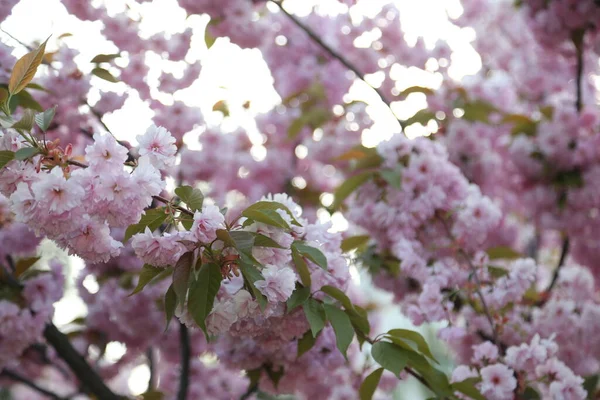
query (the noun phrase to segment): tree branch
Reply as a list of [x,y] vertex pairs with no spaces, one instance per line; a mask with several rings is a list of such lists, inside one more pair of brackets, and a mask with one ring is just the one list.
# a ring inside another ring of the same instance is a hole
[[99,399],[106,400],[121,400],[122,398],[111,391],[98,374],[86,361],[83,357],[71,344],[66,335],[59,331],[55,325],[48,323],[44,330],[44,336],[47,341],[56,351],[58,355],[70,368],[75,375],[85,387],[89,391]]
[[180,323],[180,343],[181,365],[181,369],[179,391],[178,390],[177,400],[187,400],[187,395],[189,383],[190,357],[191,350],[190,341],[188,330],[185,324]]
[[148,384],[148,391],[154,390],[155,388],[155,364],[154,355],[152,347],[149,347],[146,352],[147,360],[150,373]]
[[386,105],[393,115],[399,122],[402,130],[404,129],[403,123],[395,114],[391,106],[391,102],[387,100],[387,99],[380,89],[375,87],[366,81],[365,76],[361,71],[343,56],[323,41],[313,30],[303,23],[296,17],[283,8],[282,1],[280,0],[268,0],[277,6],[294,24],[305,32],[317,45],[351,71],[362,81],[375,91],[381,100]]
[[4,369],[0,374],[0,376],[4,376],[14,381],[22,384],[46,396],[50,399],[57,400],[67,400],[67,398],[58,396],[58,395],[50,391],[39,386],[34,382],[22,376],[15,372],[8,369]]

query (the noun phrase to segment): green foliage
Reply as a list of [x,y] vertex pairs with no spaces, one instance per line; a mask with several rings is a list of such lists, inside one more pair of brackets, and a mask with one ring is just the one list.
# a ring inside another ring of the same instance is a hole
[[40,258],[41,257],[29,257],[27,258],[22,258],[17,261],[15,265],[15,268],[14,275],[17,279],[18,278],[36,263]]
[[297,358],[301,357],[304,353],[308,352],[314,345],[316,341],[316,337],[314,336],[313,335],[311,330],[309,330],[298,340],[297,351]]
[[25,147],[18,150],[17,151],[14,156],[15,160],[19,160],[21,161],[29,159],[34,156],[40,153],[41,151],[39,148],[35,147]]
[[119,55],[121,54],[98,54],[89,62],[98,64],[110,62],[115,59],[121,56]]
[[206,318],[212,310],[214,304],[214,300],[221,284],[222,278],[220,268],[216,263],[206,263],[201,266],[196,279],[192,283],[190,287],[188,299],[188,310],[198,325],[204,332],[208,341],[208,335],[205,322]]
[[303,257],[296,251],[292,249],[292,259],[295,265],[297,273],[300,277],[302,283],[305,287],[310,288],[312,283],[311,280],[310,272],[308,268],[307,264]]
[[168,289],[165,295],[164,299],[164,303],[166,319],[166,326],[165,331],[167,330],[172,319],[175,314],[175,311],[178,304],[177,300],[177,296],[173,287],[173,284],[171,284]]
[[35,120],[35,116],[34,112],[30,109],[25,109],[22,117],[19,121],[15,122],[12,126],[13,129],[27,131],[31,131],[32,128]]
[[194,188],[190,186],[182,186],[175,189],[175,194],[180,197],[183,202],[187,205],[189,209],[193,211],[197,211],[201,210],[203,205],[204,197],[203,193],[198,189]]
[[413,342],[421,353],[437,363],[439,362],[435,358],[431,352],[429,347],[427,343],[421,334],[415,331],[404,329],[393,329],[387,332],[391,337],[405,341]]
[[399,168],[393,169],[384,169],[379,171],[379,174],[383,180],[384,180],[393,188],[398,190],[401,189],[402,177],[402,166],[397,167]]
[[97,68],[92,69],[91,73],[96,76],[104,80],[112,83],[116,83],[120,81],[115,77],[107,70],[103,68],[99,67],[95,67]]
[[373,395],[375,392],[380,381],[380,379],[384,370],[383,368],[378,368],[365,378],[365,379],[361,385],[359,390],[360,400],[371,400]]
[[297,287],[290,297],[287,301],[287,311],[288,313],[297,307],[303,304],[307,301],[310,296],[310,287]]
[[327,318],[335,332],[336,340],[336,346],[345,357],[347,357],[346,352],[354,336],[354,332],[353,327],[347,314],[338,308],[328,304],[324,304],[323,307]]
[[327,260],[325,256],[319,249],[309,246],[305,242],[299,241],[294,241],[291,246],[292,252],[296,252],[305,257],[323,269],[327,271]]
[[159,228],[167,218],[169,214],[166,212],[166,207],[160,207],[146,210],[145,213],[137,224],[133,224],[128,227],[126,231],[124,236],[123,243],[127,242],[133,235],[144,232],[146,227],[153,231]]
[[598,384],[600,376],[598,375],[593,375],[585,378],[584,381],[583,386],[584,388],[587,392],[587,399],[591,400],[596,398],[596,391]]
[[55,115],[56,111],[56,106],[37,114],[36,114],[34,119],[36,124],[43,132],[47,131]]
[[512,125],[511,135],[515,136],[519,135],[534,136],[537,134],[537,127],[538,123],[532,120],[528,117],[524,115],[516,114],[507,114],[500,122]]
[[250,290],[259,304],[260,308],[264,310],[268,303],[266,298],[255,285],[255,281],[264,280],[262,273],[255,267],[251,264],[243,262],[240,265],[240,269],[247,286]]
[[479,391],[475,386],[480,380],[480,378],[468,378],[468,379],[458,382],[452,384],[452,388],[457,391],[469,397],[474,400],[487,400]]
[[15,153],[11,151],[0,151],[0,168],[4,167],[6,165],[15,158]]
[[148,264],[145,264],[142,268],[137,285],[133,291],[129,296],[131,296],[142,291],[145,286],[164,271],[164,269],[155,267]]
[[523,256],[518,252],[517,252],[510,247],[506,246],[500,246],[489,248],[486,252],[488,255],[490,260],[499,259],[504,259],[511,260],[520,258]]
[[357,235],[359,236],[354,236],[346,238],[342,241],[341,246],[341,250],[344,252],[348,252],[355,249],[359,249],[359,250],[367,244],[370,238],[370,235]]
[[293,224],[299,226],[301,226],[288,208],[282,204],[277,202],[262,201],[252,205],[243,211],[241,215],[249,219],[244,224],[245,227],[255,222],[260,222],[269,225],[284,229],[290,229],[288,222],[276,210],[283,210],[290,216]]
[[498,111],[493,105],[487,102],[479,100],[475,100],[475,101],[464,104],[463,108],[464,112],[463,119],[474,122],[478,122],[489,123],[489,118],[491,114]]
[[303,304],[303,309],[310,326],[313,336],[316,337],[319,332],[323,329],[325,325],[326,319],[325,311],[321,303],[314,299],[310,298],[308,301]]
[[542,398],[538,392],[533,388],[529,385],[520,396],[519,400],[542,400]]
[[398,97],[401,98],[405,98],[409,95],[413,93],[422,93],[426,95],[430,95],[434,94],[434,90],[433,89],[419,86],[411,86],[413,87],[408,87],[408,88],[399,93]]
[[435,118],[435,114],[432,112],[426,109],[422,109],[417,112],[411,117],[404,121],[402,121],[404,127],[412,125],[416,123],[418,123],[422,125],[427,125],[427,123],[431,120]]
[[177,301],[181,306],[183,310],[187,294],[192,267],[194,260],[194,252],[186,252],[180,257],[175,266],[173,273],[173,278],[172,287],[177,297]]
[[375,176],[375,172],[371,171],[364,171],[353,176],[347,179],[335,190],[334,197],[334,201],[331,207],[334,211],[335,210],[339,209],[345,199],[349,197],[356,189],[369,180]]
[[380,341],[375,343],[374,343],[371,349],[371,354],[374,360],[385,369],[394,373],[397,377],[406,366],[408,362],[408,358],[406,352],[389,342]]
[[308,127],[313,130],[321,126],[331,119],[332,115],[331,112],[324,108],[316,107],[302,113],[299,117],[292,121],[288,129],[288,139],[295,139],[304,127]]
[[260,234],[256,233],[258,234],[255,234],[254,242],[254,246],[257,247],[261,247],[278,248],[283,249],[284,247],[280,245],[272,239],[270,237]]

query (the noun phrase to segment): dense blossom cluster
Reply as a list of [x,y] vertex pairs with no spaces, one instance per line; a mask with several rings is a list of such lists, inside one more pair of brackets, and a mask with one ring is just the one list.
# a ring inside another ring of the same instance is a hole
[[[261,52],[282,102],[247,125],[231,128],[234,117],[224,100],[213,106],[228,124],[210,126],[198,109],[180,100],[179,92],[193,86],[204,72],[202,62],[192,61],[198,34],[187,24],[174,33],[141,34],[145,9],[155,5],[141,0],[124,5],[62,0],[67,11],[99,32],[119,50],[92,59],[93,71],[78,60],[78,51],[55,39],[60,49],[45,56],[34,84],[15,90],[13,49],[0,42],[0,163],[0,374],[3,386],[10,370],[68,397],[88,386],[56,348],[40,358],[55,302],[62,297],[63,265],[52,260],[49,272],[30,267],[41,239],[46,237],[86,262],[75,282],[88,314],[69,325],[71,342],[116,394],[133,395],[125,383],[134,368],[148,363],[152,372],[148,388],[175,400],[184,389],[189,399],[260,398],[263,392],[315,399],[390,398],[398,377],[415,376],[440,398],[478,398],[509,400],[522,397],[583,400],[597,391],[583,380],[600,374],[597,238],[600,232],[599,155],[600,115],[596,112],[600,8],[597,1],[524,1],[462,0],[463,12],[452,23],[476,33],[472,45],[482,59],[481,71],[456,80],[452,40],[429,44],[421,37],[405,39],[400,12],[392,1],[375,11],[367,0],[332,1],[330,9],[319,4],[301,16],[288,11],[293,1],[176,1],[186,13],[210,16],[204,39],[208,51],[217,37],[228,37],[232,45]],[[420,121],[435,136],[410,140],[398,131],[374,150],[360,146],[372,125],[370,105],[347,99],[357,80],[371,74],[381,82],[376,92],[387,105],[421,91],[428,107],[400,123],[402,130]],[[415,325],[442,322],[438,335],[452,350],[453,371],[448,383],[419,333],[398,329],[380,333],[367,295],[356,296],[350,272],[355,266],[368,268],[377,287],[394,293],[394,302]],[[135,94],[153,111],[153,126],[136,138],[137,147],[116,139],[105,124],[104,115],[119,110]],[[441,82],[438,90],[416,85],[400,94],[396,80],[399,72],[411,69]],[[356,237],[332,233],[323,206],[343,213]],[[98,78],[120,83],[119,91],[100,92],[100,100],[89,103]],[[12,387],[14,398],[37,398],[36,388]],[[108,358],[103,350],[116,342],[126,346],[120,358]],[[4,20],[17,2],[0,0],[0,21]],[[351,265],[340,249],[356,249],[356,265]],[[187,148],[192,131],[199,134],[199,147]],[[250,101],[242,113],[256,114]]]

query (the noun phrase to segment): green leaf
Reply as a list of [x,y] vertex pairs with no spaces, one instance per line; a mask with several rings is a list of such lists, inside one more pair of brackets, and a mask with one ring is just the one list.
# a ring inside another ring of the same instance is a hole
[[507,246],[499,246],[490,248],[486,252],[488,255],[490,260],[499,259],[506,259],[511,260],[520,258],[524,257],[520,253]]
[[98,54],[89,62],[94,63],[102,63],[109,62],[115,59],[116,58],[120,57],[120,54]]
[[370,236],[368,235],[360,235],[356,236],[349,237],[343,240],[341,244],[341,250],[344,252],[348,252],[352,250],[361,248],[369,242]]
[[600,376],[598,375],[594,375],[584,378],[583,388],[587,391],[587,399],[591,400],[596,398],[596,390]]
[[214,304],[214,300],[221,285],[222,277],[220,267],[214,263],[206,263],[201,266],[197,278],[191,285],[188,298],[188,310],[198,325],[204,332],[208,341],[208,335],[205,322],[206,318],[212,310]]
[[403,126],[409,126],[416,123],[420,123],[420,124],[425,126],[431,120],[435,118],[435,113],[432,112],[426,109],[422,109],[422,110],[417,111],[414,115],[403,122]]
[[[520,395],[520,400],[540,400],[542,399],[540,395],[535,389],[530,386],[525,389],[525,391]],[[594,398],[592,397],[588,399],[592,400]]]
[[11,151],[0,151],[0,168],[4,167],[7,164],[14,159],[15,155],[15,153]]
[[0,105],[3,105],[8,100],[9,96],[8,90],[3,87],[0,87]]
[[272,239],[271,238],[261,234],[256,234],[255,237],[254,242],[254,246],[257,247],[261,247],[278,248],[283,249],[284,247],[280,245]]
[[552,106],[544,106],[546,107],[541,107],[540,110],[539,110],[546,119],[551,120],[553,119],[554,111],[554,107]]
[[[270,201],[260,201],[253,204],[247,208],[242,212],[242,216],[249,218],[256,219],[251,216],[246,215],[247,212],[253,213],[257,211],[270,211],[283,210],[288,214],[291,219],[293,225],[302,226],[296,219],[292,212],[284,205],[278,202]],[[277,215],[281,218],[281,216]]]
[[43,59],[46,44],[49,38],[36,49],[28,53],[19,59],[13,68],[8,85],[9,93],[14,96],[22,90],[30,83]]
[[40,153],[40,149],[36,147],[25,147],[20,149],[15,153],[14,159],[22,161],[28,159]]
[[129,296],[131,296],[141,291],[147,284],[164,271],[164,269],[155,267],[145,263],[141,271],[137,285],[134,290]]
[[380,176],[393,188],[397,189],[401,189],[402,175],[402,170],[383,169],[379,171]]
[[298,287],[292,294],[287,301],[287,311],[288,313],[297,307],[305,303],[310,296],[310,287]]
[[292,259],[296,267],[297,272],[300,277],[302,283],[305,287],[310,288],[312,283],[311,280],[310,272],[308,268],[307,264],[303,257],[294,249],[292,249]]
[[34,112],[30,109],[25,109],[23,113],[23,115],[21,119],[12,125],[12,128],[15,129],[19,130],[30,131],[33,127],[35,116]]
[[354,330],[349,318],[345,312],[332,305],[324,304],[323,306],[327,318],[334,330],[336,338],[336,343],[337,347],[344,356],[347,357],[347,350],[354,336]]
[[386,332],[390,335],[404,340],[408,340],[416,344],[418,350],[423,354],[436,362],[438,362],[435,358],[431,352],[429,347],[427,343],[421,334],[415,331],[404,329],[393,329]]
[[370,324],[368,318],[367,312],[362,308],[354,304],[354,311],[350,310],[346,310],[346,314],[347,313],[357,333],[361,333],[364,335],[368,335],[370,332]]
[[307,352],[313,347],[316,342],[316,337],[312,334],[311,330],[309,330],[298,340],[297,349],[297,358],[301,357],[301,356]]
[[279,382],[285,371],[284,370],[283,366],[280,366],[278,370],[274,370],[272,366],[270,365],[266,365],[264,369],[267,374],[267,375],[274,385],[276,389],[277,387]]
[[371,400],[375,392],[380,381],[380,379],[384,370],[383,368],[378,368],[366,377],[361,385],[359,390],[360,400]]
[[164,393],[159,391],[152,390],[148,390],[148,391],[140,395],[141,396],[141,400],[163,400],[164,398]]
[[242,231],[228,231],[224,229],[218,229],[216,232],[218,239],[223,241],[228,246],[235,248],[238,252],[242,261],[249,264],[259,264],[252,254],[252,249],[254,245],[255,236],[256,234],[252,232]]
[[268,225],[278,227],[276,228],[288,229],[290,228],[289,224],[284,220],[280,214],[273,210],[247,210],[242,213],[242,215],[254,221],[263,223]]
[[394,375],[398,376],[401,371],[405,368],[408,362],[408,358],[405,352],[393,344],[388,342],[379,341],[379,342],[374,343],[371,349],[371,354],[377,363],[387,370],[391,371]]
[[309,324],[314,338],[325,326],[326,318],[325,311],[322,304],[316,300],[311,298],[303,304],[303,309]]
[[323,269],[327,271],[327,261],[326,257],[319,249],[309,246],[303,241],[294,241],[292,244],[292,250],[296,250],[300,254],[308,259]]
[[56,106],[53,107],[35,115],[35,122],[38,127],[45,133],[48,129],[55,115],[56,110]]
[[333,286],[325,285],[320,290],[335,299],[339,301],[344,307],[347,310],[355,311],[353,305],[351,301],[345,293],[339,289]]
[[262,310],[266,308],[268,302],[266,298],[255,285],[255,281],[264,280],[262,273],[255,267],[251,264],[242,262],[240,264],[240,270],[244,278],[247,282],[248,287],[252,292]]
[[372,171],[366,171],[355,175],[347,179],[335,190],[334,197],[334,201],[331,207],[333,210],[337,210],[341,206],[345,199],[351,195],[356,189],[373,177],[375,173]]
[[100,78],[109,82],[116,83],[120,81],[115,77],[107,70],[103,68],[97,67],[90,72],[94,75]]
[[489,274],[494,278],[500,278],[509,274],[509,271],[505,268],[488,265],[487,268]]
[[469,121],[477,121],[487,123],[489,123],[489,118],[490,114],[499,111],[491,104],[481,100],[478,100],[468,103],[463,106],[464,114],[462,118]]
[[15,112],[17,105],[25,109],[31,109],[39,112],[43,112],[43,107],[26,91],[24,90],[13,96],[10,103],[11,112]]
[[14,275],[18,278],[19,277],[36,263],[40,258],[41,257],[31,257],[27,258],[22,258],[17,261],[15,267]]
[[50,93],[50,91],[44,87],[36,83],[29,83],[26,87],[26,88],[36,90],[43,91],[49,93]]
[[166,326],[165,331],[167,330],[172,319],[175,314],[175,311],[178,303],[177,300],[177,296],[173,288],[173,284],[171,284],[168,289],[165,295],[164,301],[166,320]]
[[190,281],[190,276],[194,259],[194,252],[185,252],[179,259],[176,264],[174,269],[172,286],[177,298],[178,303],[180,304],[183,310]]
[[153,231],[159,228],[166,219],[168,215],[164,206],[159,208],[149,209],[145,211],[145,215],[143,215],[138,223],[130,225],[127,229],[124,236],[123,243],[127,242],[133,235],[139,233],[143,233],[146,227]]
[[416,93],[422,93],[426,95],[430,95],[434,94],[434,90],[433,89],[419,86],[413,86],[405,89],[398,94],[398,97],[403,98],[407,97],[409,94]]
[[501,122],[512,125],[511,135],[515,136],[522,134],[532,137],[536,135],[537,131],[537,123],[524,115],[514,114],[509,114],[504,117]]
[[481,378],[468,378],[468,379],[458,382],[452,384],[452,389],[461,393],[469,397],[474,400],[487,400],[479,391],[474,385],[479,382]]
[[194,188],[190,186],[182,186],[175,189],[175,194],[180,197],[183,202],[193,211],[198,211],[202,209],[204,197],[203,193],[198,189]]

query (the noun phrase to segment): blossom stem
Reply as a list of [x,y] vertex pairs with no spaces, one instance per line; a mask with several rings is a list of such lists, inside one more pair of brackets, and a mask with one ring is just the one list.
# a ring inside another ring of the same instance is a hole
[[188,330],[185,324],[180,323],[180,343],[181,365],[181,372],[179,385],[179,389],[177,399],[180,400],[187,400],[187,395],[189,383],[190,357],[191,350],[190,345],[190,340]]
[[149,347],[146,352],[147,361],[150,374],[148,382],[148,391],[154,390],[155,386],[155,366],[154,353],[152,347]]
[[38,385],[34,382],[20,375],[15,372],[8,369],[4,369],[0,374],[0,376],[3,376],[14,381],[22,384],[44,395],[50,399],[57,400],[66,400],[67,398],[59,396],[49,390],[45,389]]
[[570,241],[568,237],[565,237],[562,244],[561,252],[558,264],[554,271],[551,282],[546,290],[547,295],[552,291],[556,284],[558,280],[559,274],[560,276],[560,271],[564,263],[570,247]]
[[391,106],[391,102],[387,100],[381,90],[375,87],[366,81],[364,74],[360,72],[358,68],[355,66],[343,56],[327,44],[310,28],[293,15],[286,10],[284,8],[281,0],[268,0],[276,5],[295,25],[301,29],[320,47],[330,55],[351,71],[362,81],[375,91],[381,100],[388,108],[397,120],[399,121],[401,129],[404,130],[404,124],[395,114]]
[[56,351],[58,355],[70,368],[75,375],[81,382],[85,388],[91,392],[95,396],[100,399],[107,400],[120,400],[122,398],[111,391],[94,369],[88,364],[84,358],[71,344],[67,336],[60,332],[56,326],[50,322],[46,326],[44,330],[44,336],[47,341]]

